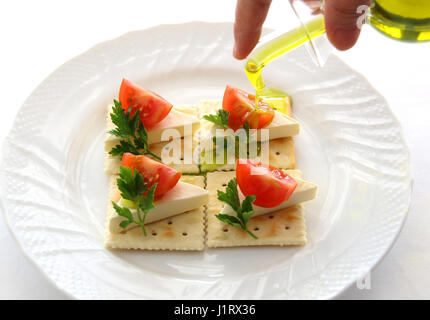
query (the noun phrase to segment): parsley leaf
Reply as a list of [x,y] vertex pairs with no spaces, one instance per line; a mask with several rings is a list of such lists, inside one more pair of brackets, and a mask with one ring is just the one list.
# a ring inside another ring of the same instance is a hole
[[221,221],[235,227],[242,229],[242,225],[239,219],[236,217],[226,214],[219,214],[215,216]]
[[112,121],[116,128],[108,132],[120,138],[127,138],[134,137],[135,132],[139,129],[140,123],[139,113],[137,112],[131,117],[131,112],[132,108],[129,108],[125,113],[123,109],[120,101],[114,100],[114,106],[110,115]]
[[129,208],[121,207],[116,203],[112,201],[113,206],[118,215],[127,218],[120,223],[120,227],[124,229],[133,223],[140,226],[145,236],[147,235],[146,230],[144,225],[147,214],[149,211],[155,208],[153,203],[154,199],[154,195],[157,184],[154,184],[148,191],[148,186],[144,183],[144,179],[136,169],[133,173],[132,169],[121,166],[120,169],[120,175],[116,182],[122,198],[133,201],[136,207],[136,212],[137,220]]
[[144,179],[136,169],[134,174],[133,170],[129,168],[121,166],[120,171],[119,177],[117,180],[117,185],[120,192],[122,198],[136,202],[140,197],[146,190],[144,183]]
[[226,129],[229,129],[228,124],[229,112],[228,112],[223,109],[219,109],[215,115],[214,114],[206,115],[203,116],[204,119],[214,123]]
[[[257,155],[260,155],[261,151],[261,141],[256,141],[254,136],[250,136],[250,127],[249,122],[245,122],[245,124],[241,127],[245,130],[246,134],[246,137],[247,141],[246,150],[241,150],[239,147],[239,140],[240,140],[238,136],[235,136],[235,154],[236,158],[250,158],[250,151],[252,146],[253,148],[255,143],[256,145],[257,151]],[[246,153],[244,154],[243,155],[241,151],[245,151]]]
[[254,213],[254,208],[253,210],[252,204],[255,200],[255,195],[248,196],[240,203],[237,187],[237,181],[235,177],[234,179],[230,180],[226,188],[225,192],[218,190],[217,192],[219,200],[229,205],[236,213],[236,217],[226,214],[221,214],[215,215],[219,220],[230,225],[241,229],[245,231],[255,239],[259,239],[248,229],[247,224]]
[[131,107],[125,113],[120,102],[114,99],[114,106],[110,116],[113,123],[116,127],[112,130],[109,133],[119,138],[124,139],[109,152],[110,155],[115,156],[121,156],[127,152],[138,155],[140,154],[145,155],[149,155],[161,161],[160,157],[152,153],[149,149],[147,132],[143,124],[141,123],[138,110],[132,117],[131,114]]
[[139,150],[138,150],[133,142],[125,140],[121,140],[120,143],[113,148],[112,149],[109,153],[110,155],[115,156],[121,156],[121,158],[123,154],[127,152],[134,154],[139,154]]
[[144,213],[146,218],[146,214],[151,210],[155,208],[155,206],[153,203],[154,199],[154,195],[157,184],[154,184],[148,191],[146,195],[146,197],[142,197],[140,200],[139,207]]
[[[238,135],[230,135],[224,137],[223,150],[220,151],[221,148],[217,142],[217,137],[213,135],[212,140],[214,145],[214,149],[208,152],[212,152],[213,158],[213,163],[215,164],[215,168],[224,164],[229,160],[227,159],[228,149],[234,147],[234,154],[236,159],[245,158],[250,158],[252,148],[256,147],[256,151],[257,155],[261,155],[261,141],[256,140],[255,137],[250,135],[250,130],[249,123],[247,122],[241,127],[245,130],[246,136],[246,148],[240,148],[240,139]],[[222,164],[216,163],[216,158],[218,153],[221,154],[221,151],[224,155],[224,163]],[[202,160],[205,156],[205,149],[201,153]]]
[[237,190],[237,181],[234,177],[234,179],[230,180],[226,188],[226,192],[221,191],[217,189],[218,198],[219,200],[228,204],[236,211],[240,208],[240,202]]
[[242,203],[242,208],[241,212],[242,220],[246,226],[247,223],[251,218],[254,213],[254,211],[252,205],[252,204],[255,200],[256,196],[254,195],[252,196],[246,196]]

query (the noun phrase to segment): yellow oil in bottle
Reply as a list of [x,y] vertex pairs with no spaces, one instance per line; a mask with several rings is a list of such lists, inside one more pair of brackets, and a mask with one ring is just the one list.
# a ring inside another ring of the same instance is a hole
[[375,0],[371,7],[368,21],[372,26],[385,35],[398,40],[412,42],[421,42],[430,40],[430,0]]
[[256,91],[256,105],[258,105],[258,99],[262,98],[270,104],[274,108],[281,112],[285,112],[289,109],[287,104],[292,104],[291,98],[288,94],[280,90],[271,88],[266,88],[261,74],[263,69],[268,63],[274,59],[316,37],[323,34],[325,31],[324,16],[320,16],[310,21],[302,27],[293,30],[271,41],[252,55],[247,62],[245,67],[245,71],[249,80],[255,89]]
[[[370,12],[365,21],[387,36],[398,40],[410,42],[421,42],[430,40],[430,0],[375,0],[370,8]],[[271,41],[259,49],[253,52],[246,64],[245,71],[250,82],[256,90],[256,104],[260,97],[267,101],[275,108],[285,112],[287,103],[291,103],[291,98],[283,91],[270,88],[266,88],[262,76],[262,71],[265,66],[274,59],[314,38],[319,36],[325,33],[325,24],[323,14],[301,26]]]

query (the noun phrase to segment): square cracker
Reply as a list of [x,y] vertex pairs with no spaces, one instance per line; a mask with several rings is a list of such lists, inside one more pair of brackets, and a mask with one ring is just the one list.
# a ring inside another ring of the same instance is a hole
[[[281,169],[295,169],[296,165],[295,158],[294,137],[287,137],[283,138],[275,139],[265,143],[269,143],[269,164]],[[215,114],[217,110],[222,108],[222,102],[217,100],[204,100],[199,103],[199,118],[201,119],[200,134],[201,138],[205,136],[205,131],[209,131],[213,125],[213,123],[206,120],[202,119],[203,115],[210,114]],[[235,164],[226,164],[216,168],[215,171],[228,171],[235,170]],[[289,108],[286,112],[288,116],[292,115],[291,105],[287,104]],[[206,172],[208,171],[201,168],[202,172]]]
[[[251,218],[248,223],[249,228],[259,239],[254,239],[243,230],[236,228],[222,222],[214,216],[220,212],[225,204],[217,199],[217,190],[225,190],[227,184],[231,179],[235,177],[235,171],[229,172],[213,172],[207,174],[207,183],[206,187],[210,194],[210,201],[207,210],[207,243],[208,247],[258,246],[263,245],[277,245],[281,246],[294,245],[306,245],[306,228],[303,207],[299,205],[292,206],[275,212],[264,215]],[[298,172],[290,172],[294,176]]]
[[[295,169],[296,166],[294,140],[294,137],[287,137],[271,140],[264,143],[269,143],[269,164],[275,167],[282,169]],[[204,170],[202,166],[199,167],[202,172],[215,171],[230,171],[235,170],[235,164],[226,164],[215,168],[215,170]]]
[[269,164],[275,167],[282,169],[296,169],[295,153],[294,142],[294,137],[285,137],[287,138],[282,138],[271,140],[269,142]]
[[[141,229],[137,227],[126,232],[114,234],[110,232],[108,225],[109,221],[109,217],[113,209],[111,201],[118,197],[118,191],[116,185],[116,176],[111,176],[111,186],[109,194],[108,215],[107,213],[105,232],[105,247],[109,249],[135,249],[158,250],[191,250],[200,251],[204,249],[204,207],[196,209],[162,220],[151,223],[146,225],[147,234],[146,238]],[[204,176],[182,176],[181,181],[204,187]]]

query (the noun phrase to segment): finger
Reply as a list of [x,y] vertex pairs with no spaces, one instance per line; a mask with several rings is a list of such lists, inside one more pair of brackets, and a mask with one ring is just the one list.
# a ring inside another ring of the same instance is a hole
[[361,22],[364,19],[360,19],[364,13],[362,10],[357,10],[360,6],[365,5],[370,6],[370,0],[325,0],[325,8],[324,12],[327,36],[331,43],[339,50],[346,50],[352,47],[356,42],[360,34]]
[[237,0],[236,13],[234,28],[234,34],[235,42],[233,52],[233,56],[238,59],[245,59],[248,55],[257,44],[261,34],[263,24],[267,15],[272,0]]

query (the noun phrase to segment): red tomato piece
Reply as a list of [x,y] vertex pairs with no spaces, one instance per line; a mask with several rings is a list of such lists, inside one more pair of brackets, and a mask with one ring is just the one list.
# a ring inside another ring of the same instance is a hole
[[135,166],[136,156],[137,155],[135,155],[131,153],[124,153],[122,158],[122,162],[121,165],[128,168],[131,168],[134,173]]
[[272,121],[274,117],[274,110],[264,100],[260,99],[257,108],[255,105],[255,95],[250,94],[240,89],[227,85],[224,95],[222,106],[225,111],[229,112],[228,126],[235,131],[241,127],[248,121],[251,129],[260,129],[269,125]]
[[149,188],[154,184],[157,183],[157,186],[155,192],[155,198],[163,195],[172,189],[178,182],[181,176],[181,173],[168,166],[164,164],[151,159],[142,155],[136,156],[136,168],[143,177]]
[[122,160],[122,165],[128,168],[137,169],[144,179],[144,180],[148,185],[148,189],[152,187],[156,182],[157,186],[155,190],[154,196],[159,197],[163,195],[172,189],[178,182],[181,176],[181,173],[168,166],[164,164],[151,159],[143,155],[135,155],[128,153],[124,153]]
[[287,201],[293,193],[298,183],[290,176],[279,169],[269,165],[250,159],[239,159],[237,164],[236,173],[237,182],[241,191],[245,196],[252,195],[256,195],[255,205],[266,208],[271,208],[279,205],[285,201]]
[[133,115],[139,110],[140,119],[145,128],[149,129],[164,119],[173,107],[169,102],[157,94],[149,90],[139,86],[126,79],[123,79],[119,93],[119,100],[122,104],[123,109],[126,111],[130,108],[132,108],[131,115]]

